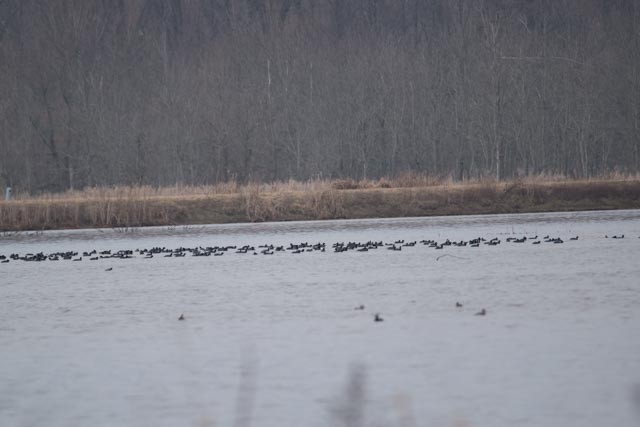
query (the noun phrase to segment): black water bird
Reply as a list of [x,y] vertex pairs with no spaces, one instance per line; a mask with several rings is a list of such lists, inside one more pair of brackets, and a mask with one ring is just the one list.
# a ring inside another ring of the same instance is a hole
[[361,304],[361,305],[355,307],[354,310],[364,310],[365,308],[365,306]]
[[462,308],[463,306],[460,302],[456,302],[455,306],[457,307],[455,308]]
[[[198,257],[221,256],[227,253],[256,255],[260,254],[272,255],[276,252],[298,254],[306,252],[325,251],[325,243],[310,244],[306,242],[295,244],[291,243],[287,246],[276,246],[268,243],[258,246],[245,245],[241,247],[231,246],[197,246],[189,248],[181,247],[172,249],[164,247],[141,248],[133,250],[109,250],[99,251],[95,249],[80,253],[71,251],[46,254],[42,252],[21,254],[0,255],[0,262],[5,263],[14,260],[19,260],[32,262],[47,261],[71,260],[76,261],[106,259],[110,258],[125,259],[135,258],[172,257],[183,257],[187,255]],[[452,241],[448,239],[440,242],[432,239],[406,242],[402,239],[387,243],[383,241],[349,242],[337,242],[330,245],[336,253],[351,251],[367,252],[382,248],[395,251],[401,251],[407,247],[412,247],[419,243],[429,248],[442,250],[447,246],[463,247],[467,246],[476,248],[482,245],[495,246],[502,243],[499,237],[487,238],[478,237],[470,240]],[[565,242],[560,238],[547,236],[539,239],[537,235],[533,237],[509,237],[504,239],[505,242],[522,243],[529,241],[537,245],[543,242],[560,244]],[[606,236],[608,238],[623,239],[625,234]],[[569,240],[579,240],[579,235],[573,236]],[[104,271],[112,271],[108,269]]]
[[106,272],[111,271],[114,269],[112,267],[108,267],[110,268],[105,269]]
[[483,308],[483,309],[476,313],[474,314],[477,316],[485,316],[487,314],[486,309]]
[[181,314],[178,319],[180,321],[186,320],[185,319],[184,314]]
[[374,316],[374,321],[377,322],[381,322],[385,320],[379,315],[381,314],[377,313]]

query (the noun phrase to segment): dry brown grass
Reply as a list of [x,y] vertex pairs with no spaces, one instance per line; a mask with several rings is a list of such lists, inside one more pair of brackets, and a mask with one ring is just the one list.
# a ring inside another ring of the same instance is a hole
[[322,180],[240,184],[233,182],[209,186],[180,186],[157,188],[147,186],[133,187],[99,187],[62,193],[32,196],[20,194],[12,201],[0,203],[0,231],[64,228],[99,227],[127,227],[205,223],[252,222],[286,220],[414,216],[597,209],[640,208],[640,176],[613,176],[589,180],[569,180],[554,176],[539,176],[500,182],[490,180],[458,182],[413,174],[405,174],[394,179],[366,180]]

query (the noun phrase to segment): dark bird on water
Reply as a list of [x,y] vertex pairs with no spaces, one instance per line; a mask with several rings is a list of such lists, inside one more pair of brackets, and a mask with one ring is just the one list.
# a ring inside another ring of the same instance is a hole
[[380,314],[379,313],[376,313],[374,317],[374,321],[377,322],[381,322],[385,320],[380,316]]
[[111,271],[114,269],[111,267],[108,268],[104,270],[106,271],[109,272],[107,271]]
[[462,308],[463,306],[461,303],[457,302],[456,302],[455,306],[458,308]]
[[476,313],[474,314],[477,316],[485,316],[487,312],[486,313],[486,309],[483,308],[483,309]]
[[365,306],[361,304],[361,305],[355,307],[354,310],[364,310],[365,308]]
[[183,321],[181,320],[185,320],[184,314],[181,314],[178,319],[178,320]]

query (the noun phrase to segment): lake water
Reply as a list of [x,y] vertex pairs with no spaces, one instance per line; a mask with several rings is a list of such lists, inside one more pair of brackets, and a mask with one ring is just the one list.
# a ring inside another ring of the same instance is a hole
[[[82,251],[134,250],[132,259],[27,262],[16,260],[0,264],[0,425],[5,426],[410,426],[638,426],[640,417],[640,211],[593,212],[310,222],[7,234],[0,238],[0,255],[70,251]],[[256,253],[238,254],[231,248],[223,256],[145,257],[134,249],[255,245]],[[335,242],[419,241],[414,247],[335,253],[331,247]],[[263,256],[259,244],[287,245],[324,242],[327,249],[293,254],[290,249]],[[440,250],[421,244],[420,240],[457,241],[486,238],[478,247],[446,245]],[[532,244],[534,237],[560,237],[565,242]],[[502,241],[498,246],[484,244],[494,236]],[[528,236],[522,244],[506,240]],[[473,315],[485,307],[487,316]],[[385,321],[373,322],[375,312]]]

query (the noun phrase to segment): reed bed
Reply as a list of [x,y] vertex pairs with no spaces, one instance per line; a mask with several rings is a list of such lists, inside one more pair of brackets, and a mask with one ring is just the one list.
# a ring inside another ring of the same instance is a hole
[[587,180],[570,180],[557,176],[538,176],[508,181],[479,180],[459,182],[415,174],[405,174],[392,179],[384,178],[377,180],[321,180],[239,184],[234,182],[205,186],[182,186],[162,187],[140,186],[96,187],[62,193],[37,195],[19,194],[13,201],[0,201],[0,231],[42,230],[47,229],[104,227],[132,227],[164,225],[355,218],[473,214],[631,208],[640,208],[640,176],[610,176]]

